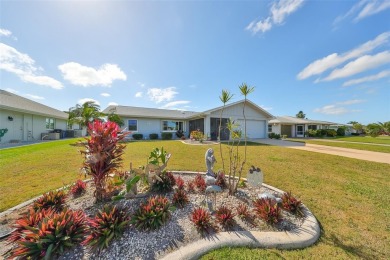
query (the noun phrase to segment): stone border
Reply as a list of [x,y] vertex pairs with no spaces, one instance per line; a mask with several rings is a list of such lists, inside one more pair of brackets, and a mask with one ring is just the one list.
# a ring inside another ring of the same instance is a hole
[[[314,216],[304,204],[305,219],[301,226],[297,230],[281,232],[240,231],[232,232],[221,232],[214,234],[216,235],[206,237],[177,249],[173,252],[166,255],[162,258],[163,260],[180,259],[187,260],[194,259],[198,259],[203,255],[210,251],[224,247],[242,247],[244,246],[262,248],[295,249],[305,248],[314,244],[320,238],[320,227],[318,222]],[[266,184],[262,184],[265,187],[280,193],[285,193],[281,190]],[[198,174],[195,172],[187,172],[171,171],[175,173]]]
[[202,143],[198,142],[200,141],[194,141],[198,143],[196,143],[188,142],[189,139],[185,139],[187,140],[181,140],[182,143],[188,145],[214,145],[219,144],[218,142],[210,141],[205,141]]

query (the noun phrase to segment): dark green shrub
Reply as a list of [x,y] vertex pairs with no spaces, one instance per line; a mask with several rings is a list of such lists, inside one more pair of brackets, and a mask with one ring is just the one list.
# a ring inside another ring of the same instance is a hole
[[279,134],[275,134],[274,137],[276,139],[281,139],[281,135]]
[[171,140],[172,138],[172,133],[165,133],[165,132],[161,134],[162,138],[162,140]]
[[310,137],[316,137],[317,135],[317,130],[310,129],[305,132],[305,136]]
[[345,128],[341,127],[340,126],[337,130],[337,136],[345,136]]
[[351,133],[352,136],[359,136],[361,134],[359,133]]
[[337,134],[336,130],[332,129],[327,129],[327,136],[329,137],[333,137],[337,136]]
[[143,134],[135,133],[137,134],[133,134],[132,137],[136,140],[142,140],[143,138]]
[[271,139],[275,138],[275,133],[272,132],[268,134],[268,137]]
[[154,140],[158,139],[158,134],[154,133],[150,134],[149,135],[150,140]]
[[121,235],[126,227],[130,221],[128,213],[121,209],[111,205],[105,205],[102,210],[99,210],[95,217],[89,220],[89,225],[91,228],[91,233],[82,244],[86,245],[90,245],[94,249],[104,249],[102,248],[107,247],[112,239]]

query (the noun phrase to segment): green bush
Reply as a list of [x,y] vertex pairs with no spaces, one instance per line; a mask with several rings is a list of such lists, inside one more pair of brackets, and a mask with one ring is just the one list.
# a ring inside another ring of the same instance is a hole
[[341,127],[340,126],[337,130],[337,136],[345,136],[345,128]]
[[171,140],[172,138],[172,133],[162,133],[161,137],[162,135],[162,140]]
[[337,134],[336,130],[332,129],[327,129],[327,136],[329,137],[333,137],[337,136]]
[[143,134],[142,134],[136,133],[138,134],[133,134],[132,137],[136,140],[142,140],[143,138]]
[[154,133],[150,134],[149,133],[149,137],[151,140],[155,140],[158,139],[158,134]]
[[317,132],[318,134],[317,130],[310,129],[305,132],[305,136],[312,137],[313,137],[317,136]]
[[268,137],[271,139],[280,139],[281,137],[281,135],[280,134],[276,134],[272,132],[268,134]]

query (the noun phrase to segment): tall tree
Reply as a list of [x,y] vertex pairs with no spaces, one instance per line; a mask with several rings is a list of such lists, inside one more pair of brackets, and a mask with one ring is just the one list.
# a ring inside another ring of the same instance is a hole
[[100,111],[100,106],[93,101],[88,101],[83,104],[82,105],[78,104],[74,107],[70,108],[68,114],[68,120],[69,124],[72,124],[76,123],[80,124],[81,127],[87,127],[89,123],[95,121],[93,120],[98,119],[103,115]]
[[303,118],[303,120],[306,116],[307,115],[302,112],[304,111],[299,111],[296,115],[297,118]]

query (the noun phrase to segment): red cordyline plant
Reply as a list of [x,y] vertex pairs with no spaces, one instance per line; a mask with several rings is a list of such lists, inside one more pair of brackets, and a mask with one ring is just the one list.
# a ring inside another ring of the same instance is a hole
[[100,250],[108,246],[112,239],[120,236],[123,232],[125,228],[128,224],[130,220],[128,213],[121,209],[115,206],[109,205],[105,205],[102,210],[99,210],[95,217],[88,220],[89,224],[91,228],[91,232],[86,239],[82,244],[85,245],[91,245],[92,249],[96,249]]
[[91,138],[86,138],[87,142],[85,146],[86,150],[80,152],[85,155],[85,159],[83,166],[87,174],[92,176],[95,187],[94,195],[96,199],[96,202],[103,201],[106,197],[106,182],[110,173],[116,172],[118,168],[122,166],[122,156],[124,152],[125,145],[118,142],[124,139],[126,133],[118,133],[120,130],[117,124],[113,122],[103,122],[96,120],[88,125],[88,132]]
[[81,243],[84,239],[87,228],[84,212],[80,211],[74,211],[66,209],[59,213],[55,213],[52,215],[47,215],[34,226],[26,226],[23,233],[16,242],[17,246],[12,249],[10,258],[20,257],[23,259],[51,259],[52,255],[63,252],[65,248],[69,248],[77,244]]
[[291,192],[286,192],[288,193],[284,193],[282,197],[282,208],[290,212],[295,215],[301,216],[305,216],[304,215],[302,208],[302,204],[301,201],[292,196]]
[[79,196],[85,192],[86,190],[86,183],[79,179],[79,180],[76,181],[74,185],[73,184],[70,191],[73,195],[74,196]]
[[254,208],[255,206],[254,211],[258,217],[259,216],[262,219],[269,224],[277,224],[280,220],[281,222],[281,209],[275,200],[269,199],[258,199],[253,202]]
[[225,206],[222,206],[218,208],[216,212],[216,219],[219,224],[223,227],[227,229],[231,228],[234,224],[234,218],[235,214],[231,212],[233,211]]
[[42,195],[43,196],[33,202],[33,207],[35,211],[39,211],[39,210],[52,208],[56,211],[58,212],[62,210],[64,206],[67,195],[66,195],[65,191],[61,190],[59,191],[51,191]]

